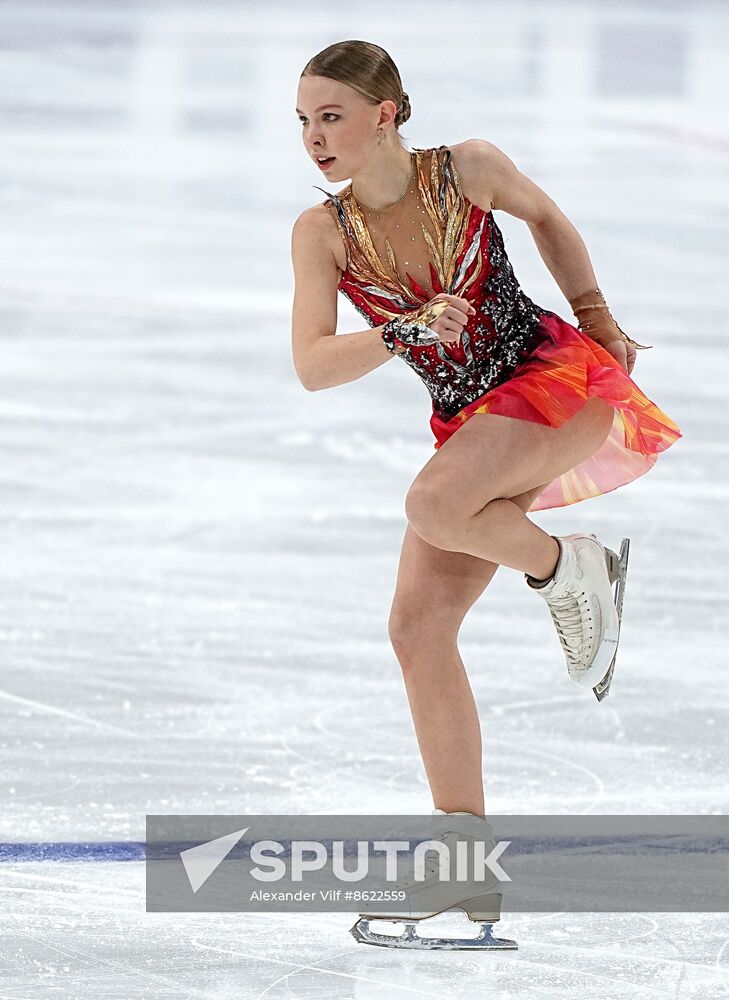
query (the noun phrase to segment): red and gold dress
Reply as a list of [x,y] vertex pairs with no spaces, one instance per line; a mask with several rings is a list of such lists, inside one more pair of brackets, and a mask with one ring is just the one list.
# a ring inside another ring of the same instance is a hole
[[442,291],[467,299],[477,311],[465,324],[459,341],[408,347],[400,356],[424,382],[432,400],[431,427],[437,449],[475,413],[492,413],[558,427],[596,395],[614,407],[614,420],[608,437],[593,455],[548,484],[532,502],[530,511],[564,506],[617,489],[649,471],[660,454],[682,436],[678,427],[655,403],[648,399],[615,358],[570,322],[534,303],[518,285],[494,216],[465,198],[448,146],[412,150],[413,183],[396,205],[380,214],[357,203],[349,185],[336,196],[324,191],[346,248],[347,262],[337,287],[373,328],[420,306]]

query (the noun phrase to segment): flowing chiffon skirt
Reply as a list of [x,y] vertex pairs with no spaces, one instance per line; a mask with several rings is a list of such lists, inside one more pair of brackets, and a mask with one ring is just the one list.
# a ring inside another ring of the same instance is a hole
[[594,454],[548,484],[532,502],[530,512],[568,505],[609,492],[642,476],[654,466],[658,455],[682,436],[678,426],[652,401],[645,395],[612,355],[577,328],[554,313],[545,312],[540,319],[546,336],[524,361],[518,365],[509,379],[468,405],[448,421],[441,420],[434,412],[430,421],[437,449],[475,413],[492,413],[557,427],[577,413],[590,398],[598,396],[614,407],[614,420],[608,437]]

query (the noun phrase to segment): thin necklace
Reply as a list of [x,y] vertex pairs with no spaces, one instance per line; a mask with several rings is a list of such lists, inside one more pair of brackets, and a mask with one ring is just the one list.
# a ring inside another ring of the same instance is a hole
[[415,162],[413,152],[410,153],[411,169],[404,190],[397,200],[381,209],[374,209],[360,201],[354,194],[353,189],[352,189],[352,195],[359,206],[373,212],[381,213],[392,208],[402,200],[407,192],[414,173]]

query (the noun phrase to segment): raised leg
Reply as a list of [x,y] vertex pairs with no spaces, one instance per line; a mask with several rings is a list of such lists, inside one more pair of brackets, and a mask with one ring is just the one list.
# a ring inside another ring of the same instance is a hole
[[559,555],[558,545],[552,536],[530,520],[512,498],[540,484],[545,484],[569,470],[594,453],[608,436],[615,412],[605,401],[594,396],[571,418],[557,428],[492,414],[474,414],[423,467],[408,491],[405,504],[408,521],[422,539],[439,548],[469,554],[544,579],[554,571]]

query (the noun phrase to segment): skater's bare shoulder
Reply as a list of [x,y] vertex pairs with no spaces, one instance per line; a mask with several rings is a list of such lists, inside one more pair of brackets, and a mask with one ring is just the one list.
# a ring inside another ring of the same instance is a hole
[[459,175],[464,195],[472,202],[486,211],[493,209],[501,210],[532,225],[538,225],[554,214],[561,214],[557,205],[542,189],[521,171],[507,154],[493,143],[483,139],[470,139],[450,147],[454,165]]
[[334,258],[340,279],[346,267],[346,250],[335,217],[335,209],[330,200],[312,206],[304,210],[295,221],[292,236],[292,248],[294,233],[301,237],[305,243],[315,240],[327,247]]
[[291,237],[291,251],[295,286],[292,313],[292,346],[295,369],[302,384],[307,388],[306,363],[312,346],[320,337],[335,334],[337,322],[337,288],[339,281],[339,271],[334,252],[331,228],[332,223],[324,205],[318,205],[305,209],[294,222]]

